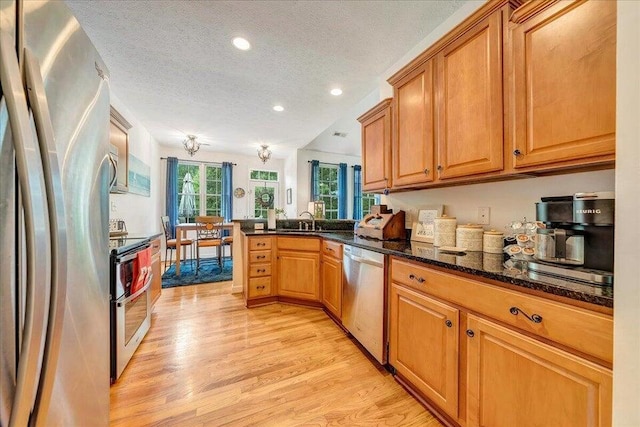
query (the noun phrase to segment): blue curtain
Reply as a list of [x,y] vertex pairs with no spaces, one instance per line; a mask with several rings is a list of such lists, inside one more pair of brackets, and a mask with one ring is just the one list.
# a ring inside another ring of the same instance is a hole
[[319,161],[317,160],[310,161],[311,166],[310,187],[310,201],[315,201],[319,199]]
[[347,163],[340,163],[338,173],[338,219],[347,219]]
[[233,164],[229,162],[222,162],[222,191],[221,212],[221,216],[225,218],[225,222],[231,222],[233,215],[232,203],[233,195],[233,189],[232,174]]
[[361,165],[354,165],[354,187],[353,220],[361,220],[363,215],[362,198],[362,182],[361,184],[362,174]]
[[178,185],[177,181],[178,169],[178,159],[175,157],[168,157],[167,160],[166,187],[166,214],[169,218],[169,231],[172,238],[175,238],[175,227],[178,216]]

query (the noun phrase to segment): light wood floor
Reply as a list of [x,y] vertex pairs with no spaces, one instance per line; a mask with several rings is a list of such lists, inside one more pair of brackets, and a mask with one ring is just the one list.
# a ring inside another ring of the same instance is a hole
[[230,293],[231,283],[227,282],[164,289],[154,309],[151,329],[117,383],[111,389],[111,426],[284,426],[303,425],[326,426],[441,426],[439,422],[396,383],[388,372],[370,361],[343,332],[320,310],[277,304],[248,310],[244,306],[241,297]]

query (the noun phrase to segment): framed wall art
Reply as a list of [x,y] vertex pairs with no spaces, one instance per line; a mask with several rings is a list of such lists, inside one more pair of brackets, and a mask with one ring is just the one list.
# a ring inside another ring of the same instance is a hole
[[434,206],[419,208],[417,221],[413,223],[411,236],[411,240],[429,243],[433,243],[434,233],[434,219],[437,217],[442,215],[443,211],[443,205]]

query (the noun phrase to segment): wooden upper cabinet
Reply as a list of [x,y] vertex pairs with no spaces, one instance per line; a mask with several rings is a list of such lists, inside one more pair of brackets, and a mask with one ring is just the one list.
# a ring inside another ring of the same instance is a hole
[[467,427],[492,426],[586,426],[603,427],[611,425],[612,407],[612,371],[484,319],[469,314],[467,322]]
[[391,187],[391,98],[384,100],[357,119],[361,122],[362,134],[362,163],[363,161],[362,179],[363,191],[369,192],[376,191],[380,191]]
[[569,165],[613,161],[615,148],[616,103],[616,1],[563,1],[550,5],[544,2],[529,2],[514,12],[511,25],[513,77],[510,93],[514,107],[510,114],[510,122],[513,129],[514,168],[538,167],[556,163]]
[[502,32],[502,10],[498,10],[468,30],[459,38],[439,52],[436,56],[436,77],[435,81],[436,103],[437,166],[439,179],[458,177],[503,170],[503,127]]
[[434,161],[433,83],[433,61],[430,59],[415,70],[397,81],[389,80],[394,87],[394,99],[392,111],[393,118],[392,131],[392,179],[393,187],[409,187],[433,181],[434,177],[433,169]]

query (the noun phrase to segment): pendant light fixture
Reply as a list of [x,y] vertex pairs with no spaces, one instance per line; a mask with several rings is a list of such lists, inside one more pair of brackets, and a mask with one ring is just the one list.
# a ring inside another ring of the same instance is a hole
[[258,154],[258,156],[263,163],[265,163],[270,159],[272,152],[268,149],[268,145],[262,145],[260,146],[262,147],[257,150]]
[[200,143],[195,139],[198,138],[194,135],[187,135],[187,139],[183,141],[183,145],[188,154],[193,157],[196,152],[198,151],[200,147]]

